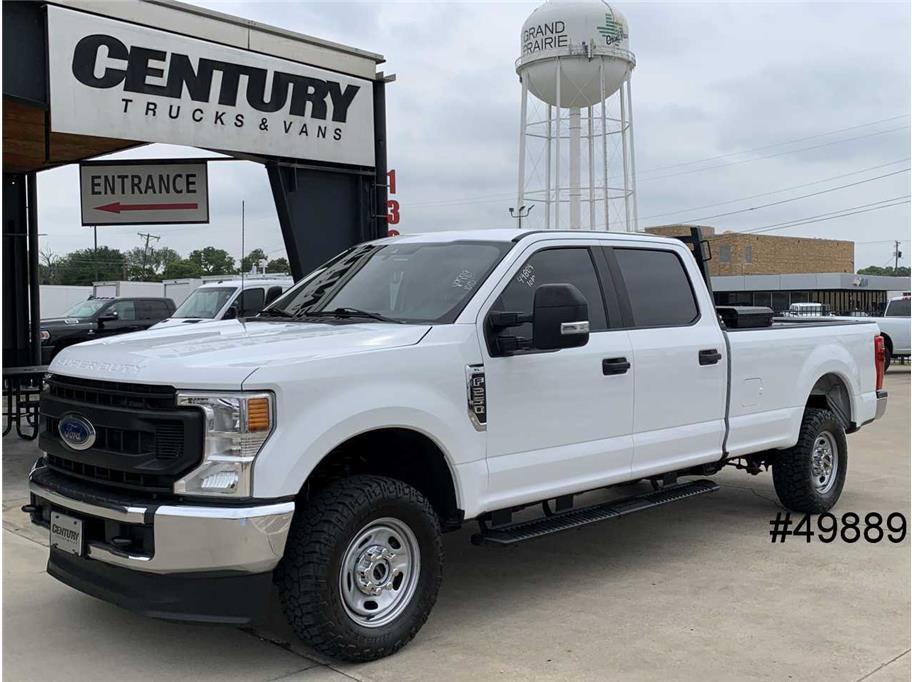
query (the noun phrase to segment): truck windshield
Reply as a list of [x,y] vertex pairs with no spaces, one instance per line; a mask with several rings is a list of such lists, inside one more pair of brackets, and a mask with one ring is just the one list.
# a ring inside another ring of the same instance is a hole
[[910,298],[905,298],[903,299],[895,300],[889,302],[884,315],[886,317],[910,317]]
[[477,286],[481,284],[511,247],[510,243],[461,241],[444,243],[397,243],[381,245],[367,244],[352,248],[321,267],[317,274],[306,279],[288,291],[264,312],[277,311],[298,317],[338,310],[360,311],[402,322],[425,323],[450,323],[457,317]]
[[236,287],[209,287],[196,289],[176,310],[170,318],[196,318],[211,319],[215,317],[236,290]]
[[83,318],[89,318],[96,314],[99,310],[111,302],[110,299],[90,299],[76,305],[68,310],[64,315],[64,317],[85,319]]

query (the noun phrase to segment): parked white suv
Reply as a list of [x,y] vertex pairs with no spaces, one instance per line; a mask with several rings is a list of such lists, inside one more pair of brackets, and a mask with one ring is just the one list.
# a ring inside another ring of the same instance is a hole
[[[151,616],[244,624],[266,603],[274,582],[290,625],[301,638],[328,656],[364,661],[391,654],[417,635],[436,599],[444,564],[441,533],[477,521],[476,543],[507,545],[714,491],[719,486],[707,478],[731,463],[755,475],[769,468],[781,504],[798,512],[820,513],[836,505],[847,475],[847,435],[884,414],[883,342],[876,324],[860,321],[771,322],[771,310],[725,308],[723,328],[704,279],[705,269],[682,241],[648,235],[548,231],[486,230],[389,238],[353,247],[289,290],[256,318],[190,325],[85,343],[65,350],[53,361],[41,401],[40,458],[30,476],[30,519],[50,529],[49,574],[79,590]],[[653,483],[630,496],[578,507],[577,494],[645,479]],[[513,513],[540,507],[542,515],[515,521]]]
[[281,295],[293,282],[291,278],[277,279],[230,279],[208,282],[195,289],[170,316],[151,328],[158,329],[186,324],[194,324],[255,315]]

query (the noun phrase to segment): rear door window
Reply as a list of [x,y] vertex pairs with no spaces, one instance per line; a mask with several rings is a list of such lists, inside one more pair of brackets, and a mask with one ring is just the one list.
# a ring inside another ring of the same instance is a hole
[[628,295],[635,327],[664,327],[689,325],[698,319],[699,312],[692,287],[683,263],[677,254],[667,250],[615,248],[614,252]]

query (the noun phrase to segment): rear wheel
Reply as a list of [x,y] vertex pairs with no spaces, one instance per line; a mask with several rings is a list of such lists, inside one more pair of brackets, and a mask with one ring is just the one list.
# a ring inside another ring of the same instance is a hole
[[368,661],[390,655],[410,641],[424,624],[435,602],[442,576],[443,551],[438,519],[429,502],[414,488],[398,480],[376,476],[356,476],[333,483],[306,503],[295,516],[283,559],[275,574],[285,615],[298,636],[323,654],[350,661]]
[[773,465],[773,481],[778,498],[785,507],[793,511],[807,513],[822,513],[832,508],[840,497],[844,484],[847,468],[847,446],[844,429],[835,414],[825,409],[807,408],[805,412],[798,440],[795,446],[780,453]]

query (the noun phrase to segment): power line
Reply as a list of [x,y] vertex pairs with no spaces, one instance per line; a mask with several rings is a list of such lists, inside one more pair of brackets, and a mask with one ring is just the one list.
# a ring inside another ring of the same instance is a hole
[[807,194],[778,201],[747,208],[713,215],[694,218],[682,221],[686,223],[713,219],[748,212],[779,205],[836,191],[856,186],[881,179],[897,175],[901,173],[909,172],[910,168],[906,168],[901,170],[855,182]]
[[832,212],[824,213],[775,224],[748,229],[740,230],[741,233],[755,233],[789,228],[849,216],[901,205],[908,204],[909,194],[880,201],[851,207]]
[[[662,166],[649,169],[638,174],[638,182],[645,182],[721,168],[739,164],[768,159],[790,154],[803,152],[852,141],[869,138],[902,130],[909,129],[910,125],[905,125],[856,136],[834,140],[828,142],[753,158],[745,159],[672,173],[653,176],[648,174],[676,166]],[[412,208],[435,206],[483,203],[493,203],[500,199],[513,196],[513,194],[505,192],[487,195],[475,195],[475,198],[421,202],[410,204]],[[792,140],[787,142],[777,143],[754,149],[731,153],[697,160],[676,165],[690,165],[703,162],[775,147],[793,143],[799,140]],[[812,139],[842,131],[833,131],[801,139]],[[872,124],[863,124],[843,129],[843,131],[863,127]],[[873,122],[878,123],[905,117],[906,115]]]
[[677,214],[707,208],[711,208],[776,194],[802,188],[867,172],[909,161],[911,157],[906,158],[830,177],[806,183],[729,200],[682,209],[674,210],[642,217],[641,220],[648,220],[654,218]]
[[876,132],[828,142],[792,150],[785,151],[758,157],[746,159],[674,173],[643,178],[637,177],[640,183],[673,177],[731,166],[756,161],[779,157],[784,155],[797,153],[805,151],[809,151],[846,142],[864,139],[902,130],[909,129],[910,125],[905,125]]
[[772,148],[827,136],[830,135],[875,125],[908,117],[908,113],[905,114],[869,122],[843,128],[813,135],[770,144],[745,150],[737,151],[693,161],[683,162],[657,167],[649,171],[668,169],[698,163],[705,161],[710,161]]

